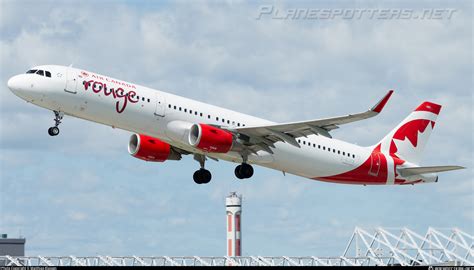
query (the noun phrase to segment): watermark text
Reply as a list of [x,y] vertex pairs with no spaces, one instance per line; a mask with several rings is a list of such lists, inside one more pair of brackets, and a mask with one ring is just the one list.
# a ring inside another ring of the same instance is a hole
[[288,20],[329,20],[333,19],[360,20],[364,19],[387,20],[448,20],[452,18],[457,11],[457,9],[449,8],[436,8],[414,9],[391,8],[383,9],[359,8],[348,8],[344,9],[332,8],[290,8],[284,9],[278,8],[273,5],[261,5],[258,10],[256,17],[257,20],[265,19]]

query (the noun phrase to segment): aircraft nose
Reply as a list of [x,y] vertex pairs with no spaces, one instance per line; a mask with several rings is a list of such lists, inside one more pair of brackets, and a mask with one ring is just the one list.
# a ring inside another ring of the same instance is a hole
[[10,78],[7,83],[8,87],[11,91],[15,91],[19,89],[20,88],[21,80],[19,75],[17,75]]

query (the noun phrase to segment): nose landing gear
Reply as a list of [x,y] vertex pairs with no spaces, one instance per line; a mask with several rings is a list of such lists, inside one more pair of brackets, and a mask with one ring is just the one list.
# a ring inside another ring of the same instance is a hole
[[64,113],[57,111],[53,111],[55,115],[55,120],[54,118],[55,124],[54,126],[49,128],[48,130],[48,134],[51,136],[57,136],[60,132],[60,131],[58,127],[61,122],[62,119],[64,115]]

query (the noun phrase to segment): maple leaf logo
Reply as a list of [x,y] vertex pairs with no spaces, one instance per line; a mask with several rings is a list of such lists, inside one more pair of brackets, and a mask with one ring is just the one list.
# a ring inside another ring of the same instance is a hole
[[415,164],[418,164],[421,158],[422,153],[434,126],[434,122],[428,120],[422,119],[418,119],[408,123],[406,127],[400,129],[400,132],[397,131],[392,140],[394,147],[392,154],[398,157],[408,161]]

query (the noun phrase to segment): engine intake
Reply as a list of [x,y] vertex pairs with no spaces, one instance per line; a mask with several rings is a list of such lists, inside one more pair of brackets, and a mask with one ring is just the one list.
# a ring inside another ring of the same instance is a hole
[[233,134],[229,132],[216,127],[204,124],[194,124],[191,128],[189,134],[189,143],[193,146],[197,148],[207,152],[220,153],[226,153],[230,151],[232,147],[233,143]]
[[163,162],[166,160],[181,160],[181,155],[172,149],[172,147],[167,143],[160,140],[156,138],[145,135],[139,134],[133,134],[130,138],[128,146],[128,151],[133,157],[141,159],[146,161],[157,162]]

